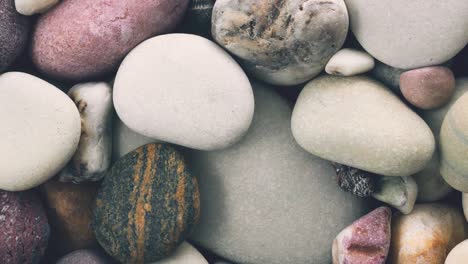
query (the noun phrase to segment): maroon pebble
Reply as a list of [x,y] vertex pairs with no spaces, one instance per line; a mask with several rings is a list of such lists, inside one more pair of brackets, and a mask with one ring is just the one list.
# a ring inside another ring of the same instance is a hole
[[332,253],[333,257],[333,264],[384,264],[386,260],[389,250],[391,238],[391,210],[387,207],[380,207],[357,220],[341,232],[335,239],[333,243]]
[[12,192],[0,191],[0,259],[2,264],[35,264],[39,262],[45,251],[47,246],[50,231],[46,215],[38,195],[34,191],[18,192]]
[[400,77],[400,87],[403,95],[412,105],[425,110],[437,108],[448,102],[454,92],[455,86],[455,80],[453,72],[449,68],[440,66],[432,66],[434,67],[429,67],[412,70],[404,72]]
[[153,36],[172,31],[182,18],[188,4],[189,0],[133,0],[129,1],[117,0],[64,0],[49,12],[39,18],[33,37],[32,50],[32,57],[35,64],[42,72],[56,79],[81,80],[93,78],[116,69],[125,55],[141,42]]

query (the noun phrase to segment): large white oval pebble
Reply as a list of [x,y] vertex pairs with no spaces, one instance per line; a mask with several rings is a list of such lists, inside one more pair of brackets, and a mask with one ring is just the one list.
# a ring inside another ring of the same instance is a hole
[[194,149],[209,150],[224,148],[237,142],[246,132],[252,120],[254,108],[254,102],[252,90],[249,80],[238,64],[222,49],[212,42],[204,38],[193,35],[183,34],[169,34],[150,39],[142,43],[127,56],[120,67],[114,85],[114,103],[117,113],[122,121],[131,129],[143,135]]
[[54,86],[38,78],[28,74],[17,72],[13,72],[0,75],[0,119],[2,123],[0,131],[0,189],[11,191],[19,191],[28,189],[38,186],[53,176],[64,167],[73,155],[77,147],[81,132],[81,122],[79,113],[73,101],[64,93]]

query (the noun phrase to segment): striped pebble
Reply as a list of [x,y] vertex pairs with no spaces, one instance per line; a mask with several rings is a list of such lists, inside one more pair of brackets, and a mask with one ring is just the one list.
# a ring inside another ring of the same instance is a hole
[[112,256],[123,263],[143,263],[154,262],[170,255],[184,240],[198,221],[200,211],[198,186],[196,178],[188,171],[182,155],[171,146],[166,144],[148,144],[133,151],[118,160],[106,176],[97,198],[94,211],[93,228],[97,238],[102,247]]

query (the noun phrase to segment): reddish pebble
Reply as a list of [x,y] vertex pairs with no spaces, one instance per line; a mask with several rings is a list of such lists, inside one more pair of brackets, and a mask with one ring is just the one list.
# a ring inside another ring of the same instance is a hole
[[351,225],[344,229],[335,239],[333,243],[332,253],[333,257],[333,264],[381,264],[385,263],[389,250],[391,238],[391,210],[387,207],[380,207],[357,220]]
[[454,92],[455,86],[455,80],[453,72],[449,68],[440,66],[435,66],[406,71],[400,77],[400,86],[403,96],[413,105],[419,108],[427,110],[436,108],[441,106],[448,102]]

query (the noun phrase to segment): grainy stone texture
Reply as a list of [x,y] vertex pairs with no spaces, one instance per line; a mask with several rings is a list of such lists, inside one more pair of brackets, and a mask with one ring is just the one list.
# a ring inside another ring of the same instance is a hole
[[385,176],[409,176],[423,169],[431,158],[435,147],[434,136],[425,122],[388,89],[379,83],[365,76],[341,77],[327,75],[316,79],[308,83],[302,91],[295,105],[291,123],[293,135],[299,145],[311,153],[325,159]]
[[65,256],[59,260],[56,264],[115,264],[115,261],[111,260],[109,257],[102,253],[98,251],[94,250],[77,250]]
[[247,131],[251,123],[254,110],[254,100],[251,86],[247,77],[238,64],[222,49],[213,42],[198,36],[186,34],[168,34],[147,40],[134,49],[124,60],[117,74],[114,86],[114,103],[116,111],[122,121],[131,129],[143,135],[164,141],[191,148],[209,150],[225,148],[237,142]]
[[147,1],[141,0],[129,1],[107,0],[63,0],[58,6],[40,17],[37,23],[32,42],[32,58],[36,66],[44,73],[51,77],[60,79],[79,80],[92,78],[111,71],[115,69],[127,53],[144,40],[155,35],[170,32],[182,18],[188,4],[189,0],[159,0]]
[[188,170],[182,155],[171,146],[166,144],[148,144],[133,151],[117,161],[105,177],[96,200],[92,225],[97,238],[100,244],[111,256],[124,263],[148,263],[157,261],[172,254],[192,230],[198,221],[200,212],[200,202],[197,181]]
[[61,0],[15,0],[15,6],[18,13],[28,16],[31,15],[44,12],[51,8],[59,2]]
[[448,0],[444,1],[434,0],[416,0],[408,2],[407,0],[377,1],[369,0],[345,0],[349,12],[351,29],[361,45],[375,58],[396,68],[409,69],[441,64],[455,56],[468,42],[468,21],[466,17],[468,10],[468,1],[462,0]]
[[280,85],[292,85],[302,83],[311,79],[320,73],[332,55],[338,51],[345,41],[348,30],[348,16],[345,4],[342,0],[332,0],[328,1],[318,0],[285,0],[280,1],[258,0],[217,0],[213,9],[212,28],[213,38],[222,46],[240,58],[245,69],[257,78],[270,83]]
[[433,109],[443,105],[449,101],[454,92],[455,86],[455,80],[453,72],[449,68],[440,66],[435,66],[433,67],[427,67],[404,72],[400,77],[400,88],[403,95],[412,105],[422,109]]
[[374,59],[370,55],[365,52],[354,49],[346,48],[339,51],[335,54],[331,58],[326,65],[325,70],[328,74],[334,75],[345,76],[351,76],[367,72],[373,69],[375,64]]
[[416,182],[418,186],[418,195],[417,200],[423,202],[432,202],[440,200],[449,194],[453,189],[445,181],[442,177],[440,173],[440,165],[438,151],[435,151],[433,157],[425,168],[421,171],[412,176]]
[[371,196],[374,191],[375,187],[374,181],[373,177],[378,177],[377,175],[341,164],[333,163],[337,176],[338,185],[345,191],[351,192],[354,195],[361,197],[367,197]]
[[195,34],[207,37],[211,37],[211,24],[212,12],[215,0],[191,0],[183,21],[181,22],[180,31],[188,33]]
[[55,175],[66,165],[73,155],[77,147],[81,133],[80,116],[76,106],[70,98],[56,87],[38,78],[28,74],[16,72],[11,72],[0,75],[0,103],[1,107],[0,116],[1,123],[0,151],[0,189],[12,191],[26,190],[40,185]]
[[461,264],[467,262],[468,258],[468,240],[465,240],[457,245],[456,247],[451,250],[446,259],[444,263],[445,264]]
[[1,231],[0,238],[0,259],[2,264],[23,264],[27,263],[34,264],[38,264],[46,249],[50,232],[47,218],[39,198],[33,191],[21,192],[8,192],[0,190],[0,227]]
[[96,239],[91,229],[92,207],[97,194],[98,184],[92,183],[73,184],[71,183],[63,183],[53,180],[41,186],[42,193],[46,204],[47,215],[51,224],[51,231],[50,246],[53,250],[50,252],[58,256],[62,256],[75,250],[90,248],[97,245]]
[[380,207],[357,220],[338,234],[333,243],[332,251],[333,259],[333,264],[384,264],[388,254],[391,240],[391,219],[392,213],[389,207]]
[[440,137],[440,173],[446,182],[455,189],[464,192],[468,192],[468,93],[466,93],[458,99],[450,108],[444,119],[441,130]]
[[375,181],[375,192],[371,195],[376,199],[386,203],[396,208],[405,214],[409,214],[412,211],[415,204],[418,192],[418,187],[416,183],[412,177],[377,177]]
[[290,130],[291,108],[289,102],[282,98],[270,87],[266,87],[258,83],[253,83],[256,105],[253,124],[248,133],[239,143],[227,149],[209,152],[193,151],[191,155],[191,164],[199,178],[202,209],[200,223],[191,239],[195,243],[235,263],[261,263],[278,264],[291,263],[298,264],[331,262],[331,246],[335,235],[365,212],[366,202],[340,190],[336,185],[335,172],[330,163],[305,152],[295,143]]
[[60,173],[59,177],[60,181],[78,183],[88,181],[96,181],[102,179],[104,173],[109,167],[111,163],[112,143],[112,118],[113,114],[112,93],[111,87],[106,83],[88,83],[76,85],[69,90],[68,94],[75,103],[80,113],[81,119],[81,135],[79,144],[77,150],[68,166]]
[[397,215],[392,218],[392,246],[390,251],[388,264],[413,264],[417,263],[432,264],[443,264],[448,252],[460,242],[466,238],[466,221],[459,210],[443,204],[417,204],[412,213],[407,215]]
[[188,243],[184,241],[177,249],[172,255],[159,261],[152,263],[153,264],[208,264],[208,262],[198,250]]
[[15,7],[14,0],[0,0],[0,73],[2,72],[18,57],[25,47],[27,42],[30,29],[30,24],[28,18],[17,13]]

